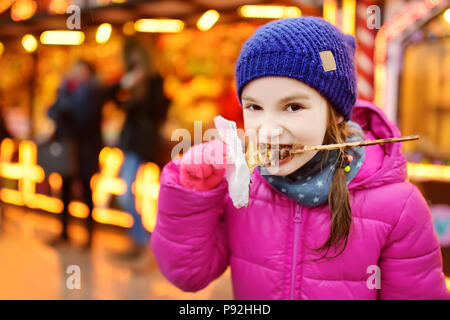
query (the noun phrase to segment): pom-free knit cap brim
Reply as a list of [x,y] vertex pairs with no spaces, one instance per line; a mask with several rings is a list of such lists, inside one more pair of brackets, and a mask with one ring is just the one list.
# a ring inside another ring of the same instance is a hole
[[355,41],[352,36],[343,34],[340,30],[322,18],[314,17],[300,17],[298,18],[289,18],[273,21],[258,28],[255,32],[244,44],[236,65],[236,81],[238,97],[241,102],[242,91],[247,84],[254,79],[266,76],[285,76],[299,80],[317,90],[346,120],[350,119],[352,108],[356,101],[356,77],[354,63]]

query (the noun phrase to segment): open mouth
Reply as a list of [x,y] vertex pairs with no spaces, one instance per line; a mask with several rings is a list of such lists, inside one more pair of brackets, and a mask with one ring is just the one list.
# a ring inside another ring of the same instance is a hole
[[265,165],[269,165],[273,166],[277,164],[282,164],[288,161],[288,159],[293,157],[289,151],[293,149],[293,144],[281,144],[271,145],[273,144],[260,143],[258,147],[259,152],[265,161]]

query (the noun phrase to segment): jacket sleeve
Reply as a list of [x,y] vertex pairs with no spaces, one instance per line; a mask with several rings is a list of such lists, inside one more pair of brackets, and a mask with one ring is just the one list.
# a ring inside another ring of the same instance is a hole
[[169,281],[182,290],[194,292],[204,288],[212,281],[220,276],[226,269],[229,263],[229,253],[224,218],[224,207],[223,203],[227,192],[227,184],[224,178],[221,184],[214,189],[202,192],[187,189],[179,184],[179,159],[170,162],[164,167],[161,177],[157,216],[157,222],[151,237],[151,247],[160,270]]
[[424,198],[416,187],[412,185],[412,189],[407,199],[397,222],[391,231],[386,244],[381,253],[380,269],[381,275],[381,287],[379,293],[379,299],[450,299],[450,295],[446,287],[442,266],[442,257],[438,240],[434,230],[430,211]]

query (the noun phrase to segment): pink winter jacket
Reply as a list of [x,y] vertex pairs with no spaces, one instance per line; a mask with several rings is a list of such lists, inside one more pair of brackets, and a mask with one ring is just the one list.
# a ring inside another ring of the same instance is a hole
[[[198,291],[220,276],[230,265],[234,299],[449,299],[450,295],[445,286],[440,247],[433,228],[430,212],[426,202],[418,189],[406,180],[407,176],[405,159],[401,152],[401,145],[398,143],[366,147],[366,155],[362,167],[349,185],[352,214],[352,225],[346,249],[341,255],[328,261],[308,261],[319,257],[316,252],[310,249],[320,247],[328,238],[330,230],[330,216],[328,204],[313,208],[305,207],[274,189],[255,169],[251,178],[250,201],[247,208],[235,209],[229,197],[225,179],[214,189],[202,192],[190,190],[181,186],[179,180],[179,158],[165,166],[162,173],[156,226],[152,235],[151,246],[161,271],[169,281],[184,291]],[[358,101],[354,108],[352,120],[358,122],[365,132],[367,139],[385,138],[401,135],[398,129],[376,106],[364,101]],[[376,283],[377,274],[381,281]]]

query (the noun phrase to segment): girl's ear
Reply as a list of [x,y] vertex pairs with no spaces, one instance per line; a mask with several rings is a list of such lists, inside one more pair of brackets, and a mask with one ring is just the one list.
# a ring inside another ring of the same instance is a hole
[[341,115],[339,115],[337,119],[339,125],[340,124],[341,124],[344,119],[345,118]]

